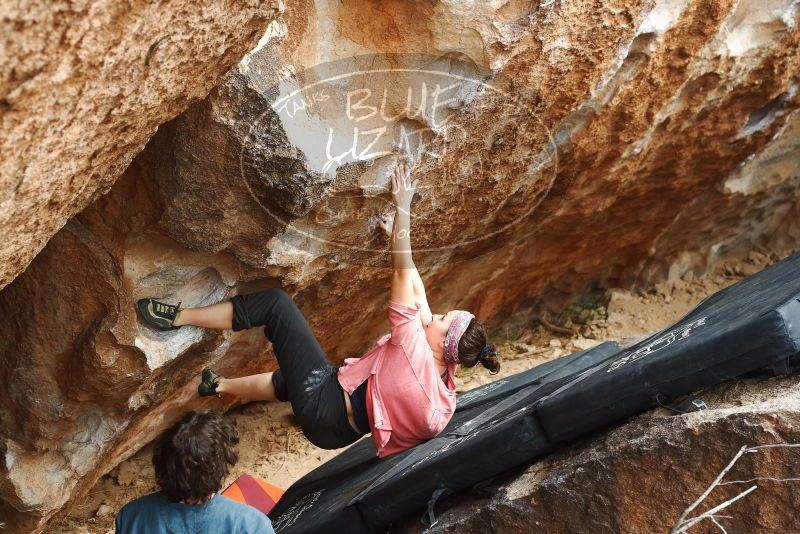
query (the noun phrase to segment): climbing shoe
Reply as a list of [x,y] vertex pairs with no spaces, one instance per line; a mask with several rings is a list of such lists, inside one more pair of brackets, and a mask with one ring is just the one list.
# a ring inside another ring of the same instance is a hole
[[206,368],[202,371],[201,378],[201,382],[198,387],[198,392],[201,397],[218,395],[217,390],[219,383],[220,376],[216,374],[213,370]]
[[156,328],[163,331],[176,329],[181,327],[173,324],[180,310],[180,303],[177,305],[168,305],[150,298],[139,299],[137,303],[137,308],[142,319],[145,323]]

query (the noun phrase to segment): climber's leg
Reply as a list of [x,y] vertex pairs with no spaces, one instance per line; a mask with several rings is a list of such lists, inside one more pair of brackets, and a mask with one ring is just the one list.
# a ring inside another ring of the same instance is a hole
[[[235,296],[231,299],[233,310],[232,327],[234,331],[260,326],[264,326],[265,335],[270,340],[280,368],[280,376],[273,378],[273,382],[286,381],[290,394],[293,385],[302,384],[311,376],[331,367],[326,355],[301,312],[290,295],[280,288],[274,288],[263,291]],[[278,398],[282,397],[278,390]]]
[[[311,442],[322,448],[338,448],[354,442],[361,436],[350,427],[347,415],[344,392],[338,381],[336,368],[331,365],[306,320],[290,295],[278,287],[264,291],[236,296],[231,299],[233,307],[233,331],[264,325],[266,337],[270,340],[280,368],[271,375],[271,383],[275,399],[291,402],[294,414],[304,433]],[[263,393],[269,385],[262,382],[249,391]],[[248,389],[252,386],[243,382]]]
[[221,330],[231,329],[233,325],[233,305],[229,300],[212,305],[198,308],[192,308],[180,309],[173,323],[175,326],[192,325],[207,328]]
[[[198,390],[202,396],[224,393],[233,395],[243,400],[269,400],[292,401],[296,410],[312,402],[313,392],[322,377],[328,376],[335,371],[332,367],[310,328],[291,297],[279,287],[268,290],[235,296],[229,301],[202,308],[182,310],[179,318],[186,324],[210,327],[229,327],[236,331],[265,325],[265,334],[272,343],[280,368],[274,372],[229,380],[221,377],[218,383],[212,378],[217,376],[212,370],[203,370],[211,376],[209,384],[204,377]],[[295,390],[296,394],[291,399],[289,389]]]
[[258,401],[273,401],[277,400],[273,383],[273,373],[269,372],[237,378],[225,379],[227,378],[220,378],[216,390],[217,393],[222,393],[234,396],[243,402]]

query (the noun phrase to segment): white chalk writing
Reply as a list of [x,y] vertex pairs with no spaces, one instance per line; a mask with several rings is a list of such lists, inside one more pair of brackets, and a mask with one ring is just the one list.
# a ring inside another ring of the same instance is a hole
[[306,495],[291,507],[273,522],[273,529],[277,532],[294,524],[303,512],[310,508],[318,499],[323,492],[323,490],[317,490],[316,492]]
[[615,370],[627,364],[654,353],[674,343],[689,337],[692,330],[705,325],[707,316],[687,324],[679,328],[672,330],[641,347],[635,351],[630,352],[621,358],[611,363],[606,371],[607,373]]

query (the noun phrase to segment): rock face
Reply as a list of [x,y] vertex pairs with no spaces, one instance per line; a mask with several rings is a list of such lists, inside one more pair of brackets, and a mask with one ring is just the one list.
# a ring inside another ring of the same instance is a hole
[[188,409],[221,404],[197,398],[195,378],[204,366],[225,354],[225,360],[217,365],[228,373],[251,373],[275,368],[262,353],[268,344],[261,330],[218,336],[190,326],[171,334],[142,329],[129,303],[145,295],[180,288],[175,294],[190,306],[221,300],[228,286],[247,274],[228,254],[196,254],[196,263],[188,264],[193,253],[185,251],[177,265],[173,243],[165,237],[143,235],[141,229],[154,224],[153,212],[159,208],[140,166],[144,156],[130,167],[111,193],[70,221],[32,262],[28,269],[2,292],[0,313],[14,324],[0,334],[3,382],[0,405],[4,467],[1,490],[0,515],[16,532],[38,530],[49,517],[73,501],[101,475],[144,444]]
[[[484,532],[511,533],[544,530],[555,533],[619,533],[668,532],[682,521],[693,519],[756,485],[753,491],[691,527],[690,532],[720,532],[715,520],[728,532],[789,532],[796,529],[796,510],[800,501],[796,488],[800,464],[796,451],[800,440],[800,379],[784,378],[762,382],[750,380],[725,384],[702,394],[710,410],[672,417],[663,408],[634,418],[623,426],[571,446],[498,483],[493,497],[454,496],[436,506],[439,523],[430,532]],[[703,501],[684,515],[684,511],[703,495],[744,446],[752,449],[742,455]],[[417,517],[393,528],[392,532],[421,532]]]
[[16,277],[66,221],[108,190],[162,122],[172,118],[194,101],[203,98],[227,69],[253,47],[282,8],[279,0],[232,1],[224,2],[181,2],[163,5],[140,1],[125,3],[75,1],[18,5],[4,4],[0,36],[0,178],[0,232],[4,237],[0,250],[0,289]]
[[[375,225],[391,218],[386,173],[401,153],[413,160],[422,183],[413,210],[413,242],[433,310],[467,308],[492,325],[522,306],[560,306],[579,295],[608,287],[640,288],[747,252],[753,245],[790,246],[798,236],[798,39],[796,3],[791,0],[727,1],[685,0],[542,3],[479,2],[380,2],[322,1],[291,3],[249,54],[202,100],[160,128],[130,166],[126,165],[156,127],[207,91],[224,65],[262,34],[274,11],[262,4],[235,8],[236,19],[193,8],[174,13],[141,11],[172,31],[120,43],[106,62],[136,54],[152,75],[133,69],[138,89],[88,112],[101,129],[80,144],[67,127],[59,135],[25,124],[88,117],[80,106],[63,115],[26,115],[28,88],[47,86],[38,76],[19,86],[2,111],[3,136],[3,180],[18,173],[26,159],[33,178],[54,158],[63,187],[46,188],[42,179],[23,180],[2,207],[8,259],[0,262],[9,281],[67,217],[76,213],[0,297],[0,357],[0,513],[16,529],[38,529],[87,490],[99,476],[146,443],[198,401],[193,380],[201,368],[212,363],[224,374],[243,374],[275,366],[262,332],[216,333],[188,327],[167,334],[138,325],[133,305],[138,297],[159,296],[187,307],[218,301],[230,295],[280,285],[292,293],[334,362],[359,353],[384,329],[389,241]],[[123,82],[86,77],[89,103]],[[31,211],[57,196],[47,216],[33,217]],[[41,132],[41,144],[21,140],[22,131]],[[80,21],[103,19],[82,11]]]
[[[23,532],[39,526],[68,500],[80,479],[98,475],[106,454],[124,427],[133,432],[129,438],[144,443],[124,418],[108,416],[128,405],[130,395],[145,381],[156,387],[140,353],[114,324],[134,321],[128,306],[119,307],[119,292],[127,285],[114,249],[76,220],[66,221],[108,191],[160,125],[206,95],[220,77],[256,44],[284,7],[278,0],[155,4],[144,2],[67,2],[3,7],[0,55],[0,230],[0,289],[14,279],[57,231],[56,236],[16,285],[3,292],[3,321],[15,324],[0,335],[0,358],[4,385],[0,386],[4,468],[0,483],[0,519],[10,531]],[[58,302],[47,300],[58,293]]]

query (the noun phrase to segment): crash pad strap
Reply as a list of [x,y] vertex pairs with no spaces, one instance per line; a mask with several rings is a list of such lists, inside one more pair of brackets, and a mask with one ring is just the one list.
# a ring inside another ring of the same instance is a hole
[[709,410],[707,404],[702,400],[698,398],[690,397],[672,407],[666,404],[668,400],[666,396],[658,392],[654,399],[659,406],[672,412],[676,415],[683,415],[695,411]]
[[442,495],[449,493],[447,489],[443,488],[439,488],[433,492],[430,499],[429,499],[426,512],[421,521],[427,529],[433,528],[439,521],[435,518],[434,509],[436,503]]

